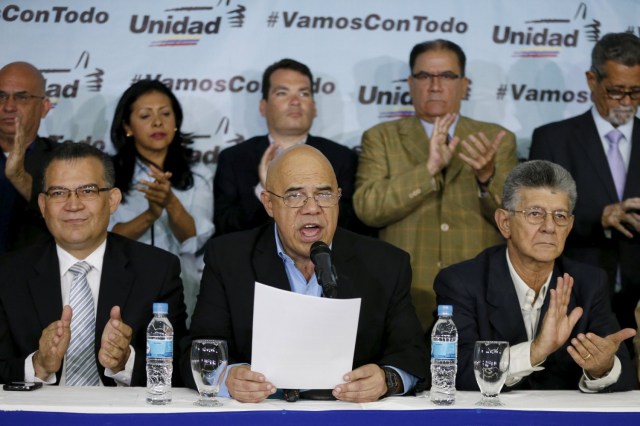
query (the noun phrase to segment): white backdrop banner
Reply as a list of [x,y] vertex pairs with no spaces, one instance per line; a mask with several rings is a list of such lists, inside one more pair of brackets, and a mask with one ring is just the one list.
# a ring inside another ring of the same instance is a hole
[[267,66],[286,56],[304,62],[312,69],[318,114],[311,132],[357,149],[362,132],[374,124],[414,113],[406,84],[409,52],[415,43],[442,37],[460,44],[467,55],[467,75],[472,81],[461,113],[477,119],[499,123],[517,134],[519,157],[527,157],[532,129],[542,124],[579,114],[590,107],[589,93],[584,73],[590,66],[590,52],[595,42],[605,33],[627,31],[640,35],[640,2],[636,0],[535,0],[451,0],[447,1],[413,0],[396,1],[382,0],[102,0],[0,0],[0,65],[19,60],[31,62],[42,70],[47,80],[47,92],[55,105],[41,127],[39,134],[61,140],[85,141],[112,153],[109,131],[116,103],[129,84],[143,78],[156,78],[173,88],[185,111],[184,131],[194,133],[198,167],[213,173],[220,150],[255,135],[267,133],[265,124],[258,111],[262,72]]

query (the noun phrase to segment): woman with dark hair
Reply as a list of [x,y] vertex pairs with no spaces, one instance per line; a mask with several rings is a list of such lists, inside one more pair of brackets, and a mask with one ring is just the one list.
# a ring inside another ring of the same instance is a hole
[[110,230],[115,233],[162,248],[175,254],[181,258],[185,299],[189,314],[193,311],[198,290],[201,272],[196,254],[213,233],[213,193],[211,181],[191,170],[191,150],[186,146],[192,143],[188,135],[181,132],[183,113],[178,100],[168,87],[156,80],[142,80],[129,87],[118,102],[111,128],[111,140],[118,153],[113,157],[116,174],[116,185],[123,193],[123,200],[116,212],[111,216]]

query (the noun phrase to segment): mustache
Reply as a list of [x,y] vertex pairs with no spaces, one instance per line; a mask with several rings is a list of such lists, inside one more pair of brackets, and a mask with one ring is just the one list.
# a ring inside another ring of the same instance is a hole
[[630,106],[618,106],[613,108],[613,111],[620,113],[629,113],[634,112],[636,111],[636,107]]

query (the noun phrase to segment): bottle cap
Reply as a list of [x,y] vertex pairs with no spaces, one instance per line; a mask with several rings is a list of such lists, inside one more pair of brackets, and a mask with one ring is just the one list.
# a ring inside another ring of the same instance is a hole
[[438,305],[438,316],[444,316],[442,315],[448,316],[452,316],[453,310],[453,306],[451,305]]
[[153,306],[153,313],[156,314],[168,314],[168,303],[154,303]]

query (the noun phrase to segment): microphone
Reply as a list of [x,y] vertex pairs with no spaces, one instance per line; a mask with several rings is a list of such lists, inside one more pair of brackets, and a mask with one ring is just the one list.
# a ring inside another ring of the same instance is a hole
[[337,294],[337,274],[331,259],[331,250],[327,244],[321,241],[317,241],[312,244],[310,251],[310,257],[315,267],[315,272],[317,279],[323,290],[324,297],[331,298],[336,298]]

